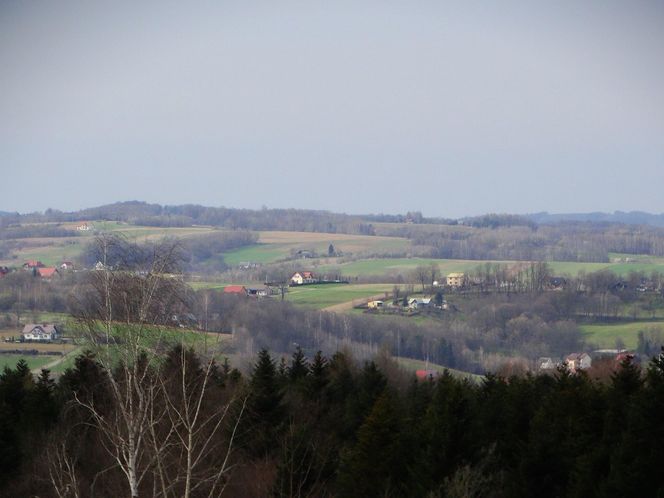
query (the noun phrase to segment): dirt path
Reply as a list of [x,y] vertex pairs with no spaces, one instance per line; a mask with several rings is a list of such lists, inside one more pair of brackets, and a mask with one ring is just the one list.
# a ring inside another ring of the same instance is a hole
[[42,369],[48,369],[50,370],[64,361],[74,352],[78,351],[78,348],[72,350],[50,362],[46,364],[31,370],[33,374],[40,374]]
[[338,313],[345,312],[351,310],[358,305],[365,304],[370,301],[375,300],[386,300],[385,293],[384,291],[383,293],[371,296],[361,298],[357,298],[350,301],[337,304],[323,308],[322,311],[325,311]]

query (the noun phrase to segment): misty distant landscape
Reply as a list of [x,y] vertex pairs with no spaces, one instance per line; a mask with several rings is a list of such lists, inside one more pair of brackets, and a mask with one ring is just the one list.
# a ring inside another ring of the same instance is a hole
[[664,497],[664,124],[664,5],[660,2],[425,2],[215,2],[5,1],[0,5],[0,498],[568,498]]

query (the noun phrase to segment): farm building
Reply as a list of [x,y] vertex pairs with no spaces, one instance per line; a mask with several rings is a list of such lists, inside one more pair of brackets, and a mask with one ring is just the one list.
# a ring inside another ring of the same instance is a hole
[[372,300],[374,301],[369,301],[367,304],[368,309],[380,309],[384,306],[384,302],[379,300]]
[[224,287],[223,292],[226,294],[247,295],[247,290],[244,286],[236,285],[232,285]]
[[74,268],[74,266],[73,262],[67,261],[63,261],[60,265],[60,269],[65,270],[70,270]]
[[454,272],[449,274],[448,274],[446,278],[447,286],[452,287],[462,287],[465,283],[465,274],[458,272]]
[[21,336],[23,340],[32,341],[50,341],[54,340],[59,336],[59,332],[55,324],[26,324],[23,329]]

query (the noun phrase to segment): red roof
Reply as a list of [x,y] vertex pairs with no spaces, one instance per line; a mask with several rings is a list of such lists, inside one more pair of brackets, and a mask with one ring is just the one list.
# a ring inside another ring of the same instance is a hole
[[41,261],[33,260],[29,260],[24,263],[24,266],[26,266],[30,268],[37,268],[44,267],[44,265]]
[[223,292],[225,293],[246,294],[246,289],[244,286],[236,285],[225,286]]
[[302,274],[304,278],[313,278],[313,272],[308,271],[304,271]]
[[437,372],[433,370],[416,370],[416,377],[419,379],[428,379],[428,378],[437,376]]
[[57,271],[57,269],[53,267],[49,267],[47,268],[38,268],[37,270],[40,277],[49,278],[53,276]]

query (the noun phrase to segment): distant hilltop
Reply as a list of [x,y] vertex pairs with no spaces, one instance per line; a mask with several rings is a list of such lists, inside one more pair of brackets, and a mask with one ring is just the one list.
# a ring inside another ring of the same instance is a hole
[[628,212],[618,211],[611,213],[596,212],[586,213],[570,213],[552,214],[545,212],[524,215],[524,217],[538,224],[549,224],[568,221],[602,223],[615,223],[645,225],[650,225],[660,227],[664,227],[664,214],[655,214],[639,211],[632,211]]
[[50,208],[43,212],[23,213],[0,211],[0,227],[24,223],[65,222],[76,222],[92,220],[106,220],[153,226],[177,226],[208,225],[232,228],[297,230],[364,234],[373,235],[373,223],[391,223],[447,225],[462,225],[480,228],[492,228],[518,226],[526,226],[536,230],[538,225],[547,225],[559,223],[583,223],[645,225],[664,228],[664,214],[655,214],[639,211],[605,213],[601,212],[552,214],[547,212],[524,214],[494,213],[458,218],[425,216],[419,211],[410,211],[400,214],[350,214],[321,210],[295,208],[259,209],[244,209],[224,207],[211,207],[193,204],[175,205],[152,204],[141,201],[125,201],[68,212]]

